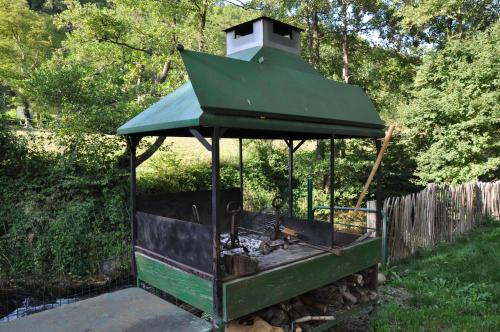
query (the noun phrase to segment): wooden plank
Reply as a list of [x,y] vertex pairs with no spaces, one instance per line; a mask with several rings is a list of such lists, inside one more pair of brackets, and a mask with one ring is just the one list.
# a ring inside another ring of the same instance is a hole
[[254,275],[230,281],[223,284],[224,296],[224,320],[228,321],[256,311],[266,307],[323,286],[351,274],[377,264],[381,261],[381,238],[373,238],[346,249],[341,256],[328,253]]
[[135,252],[138,275],[138,279],[151,285],[207,313],[212,313],[212,282],[201,278],[192,274],[188,273],[142,254]]
[[323,254],[325,250],[322,250],[308,246],[305,244],[292,244],[286,249],[279,248],[273,251],[266,255],[257,258],[258,262],[259,271],[263,271],[272,269],[277,267],[281,265],[292,263],[299,260]]

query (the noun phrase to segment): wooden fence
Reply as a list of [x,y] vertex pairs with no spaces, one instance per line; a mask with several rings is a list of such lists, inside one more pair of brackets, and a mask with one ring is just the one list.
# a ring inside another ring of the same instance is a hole
[[387,198],[384,202],[383,210],[388,221],[388,261],[393,262],[405,257],[415,254],[416,250],[421,247],[429,247],[443,241],[452,241],[456,236],[467,232],[482,222],[488,216],[500,219],[500,181],[490,183],[472,182],[455,186],[433,184],[429,185],[422,191],[404,196]]

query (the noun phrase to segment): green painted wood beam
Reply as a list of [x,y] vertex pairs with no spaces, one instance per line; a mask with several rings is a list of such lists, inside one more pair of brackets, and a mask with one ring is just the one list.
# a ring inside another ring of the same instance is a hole
[[135,253],[137,268],[138,280],[145,282],[207,313],[211,314],[213,310],[212,299],[212,282],[176,268],[154,259],[140,253]]
[[333,254],[326,254],[250,276],[230,281],[223,284],[223,293],[224,321],[232,320],[320,287],[379,263],[381,259],[381,238],[373,238],[343,250],[341,257]]

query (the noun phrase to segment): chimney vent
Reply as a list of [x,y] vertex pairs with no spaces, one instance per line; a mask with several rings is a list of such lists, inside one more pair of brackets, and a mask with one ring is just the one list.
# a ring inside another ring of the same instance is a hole
[[256,47],[270,47],[295,54],[300,54],[300,33],[302,29],[293,26],[264,16],[232,27],[225,30],[227,43],[227,56],[237,52]]

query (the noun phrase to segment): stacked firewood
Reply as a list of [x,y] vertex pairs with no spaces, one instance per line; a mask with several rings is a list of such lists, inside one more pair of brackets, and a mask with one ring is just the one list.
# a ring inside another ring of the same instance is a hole
[[[357,305],[369,302],[376,302],[378,296],[374,286],[381,281],[370,268],[362,272],[357,273],[315,290],[276,305],[269,307],[258,312],[254,316],[233,323],[232,328],[227,331],[252,331],[252,323],[255,319],[268,323],[269,329],[261,329],[258,331],[291,331],[295,332],[306,331],[328,320],[334,320],[336,316],[347,310],[352,308]],[[249,329],[241,329],[246,325]],[[379,280],[371,280],[376,277]]]

